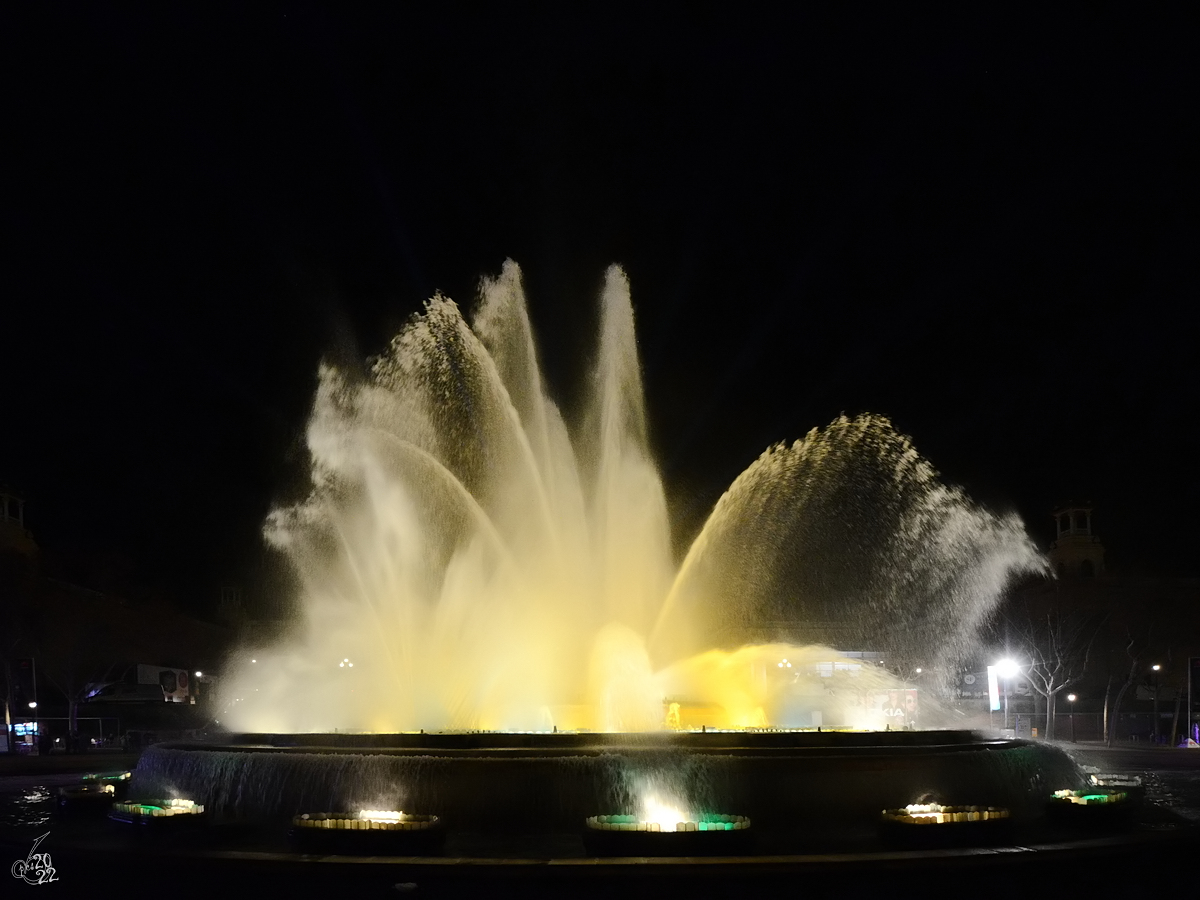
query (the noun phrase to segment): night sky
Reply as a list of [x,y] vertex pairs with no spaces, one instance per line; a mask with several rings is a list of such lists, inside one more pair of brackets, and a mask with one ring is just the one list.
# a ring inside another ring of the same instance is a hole
[[632,284],[653,433],[681,543],[691,536],[726,485],[771,442],[796,439],[842,412],[886,413],[947,478],[995,509],[1017,509],[1042,545],[1052,536],[1051,508],[1065,498],[1092,500],[1113,570],[1200,575],[1195,286],[1197,235],[1195,54],[1185,22],[1095,3],[1065,13],[959,10],[918,20],[903,6],[874,4],[872,14],[770,13],[740,4],[479,4],[396,4],[392,14],[293,4],[34,5],[0,14],[0,41],[9,74],[4,94],[4,387],[0,394],[0,479],[27,497],[27,524],[46,551],[114,558],[133,582],[167,585],[173,596],[204,610],[221,582],[245,580],[262,553],[261,521],[273,502],[304,484],[303,433],[319,360],[360,361],[377,352],[436,289],[471,307],[479,280],[511,257],[521,265],[546,368],[557,396],[569,410],[589,369],[598,288],[608,263],[623,264]]

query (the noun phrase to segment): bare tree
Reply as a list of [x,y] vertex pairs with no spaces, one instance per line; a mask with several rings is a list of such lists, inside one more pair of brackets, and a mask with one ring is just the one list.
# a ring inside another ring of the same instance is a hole
[[1086,675],[1094,643],[1103,620],[1096,616],[1080,612],[1065,612],[1055,603],[1036,610],[1028,600],[1023,605],[1012,608],[1003,618],[1007,629],[1006,639],[1011,649],[1028,660],[1026,678],[1032,689],[1046,700],[1045,737],[1053,740],[1057,695],[1080,682]]
[[40,674],[61,693],[68,703],[69,739],[72,744],[78,739],[78,705],[85,697],[89,683],[106,680],[113,666],[111,651],[116,635],[111,615],[105,606],[103,595],[77,588],[47,582],[41,594],[33,632],[33,640]]
[[1129,688],[1135,685],[1145,669],[1144,661],[1152,645],[1154,626],[1154,619],[1149,619],[1138,628],[1126,625],[1126,654],[1129,661],[1128,672],[1117,693],[1112,705],[1112,711],[1108,718],[1108,725],[1106,737],[1106,745],[1111,747],[1115,739],[1119,717],[1120,706]]

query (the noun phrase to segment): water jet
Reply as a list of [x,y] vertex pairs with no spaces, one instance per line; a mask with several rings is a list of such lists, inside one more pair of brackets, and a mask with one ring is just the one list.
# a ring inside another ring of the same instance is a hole
[[[754,622],[785,617],[802,634],[806,620],[840,620],[848,646],[912,653],[949,664],[972,649],[976,631],[1011,579],[1045,566],[1016,516],[992,514],[941,481],[908,439],[881,416],[843,417],[794,443],[771,446],[734,481],[675,565],[666,496],[650,447],[628,281],[617,266],[608,270],[601,295],[599,337],[587,398],[569,419],[559,410],[542,375],[519,269],[509,261],[497,278],[484,281],[470,324],[454,302],[438,294],[363,372],[323,365],[307,434],[312,484],[304,499],[277,507],[265,527],[268,540],[291,560],[299,581],[296,627],[277,647],[229,659],[224,726],[237,730],[278,732],[492,730],[656,731],[665,726],[664,700],[682,700],[716,711],[708,727],[804,727],[818,708],[822,727],[884,728],[863,698],[904,683],[827,648],[755,643]],[[818,663],[829,667],[816,682],[806,676]]]

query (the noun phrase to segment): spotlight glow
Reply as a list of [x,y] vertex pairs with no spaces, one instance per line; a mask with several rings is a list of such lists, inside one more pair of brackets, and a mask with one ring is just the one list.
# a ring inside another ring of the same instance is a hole
[[676,830],[679,823],[684,823],[694,818],[684,811],[682,804],[675,798],[664,799],[656,793],[650,793],[643,799],[639,817],[641,822],[657,824],[659,830],[666,832],[672,832]]
[[1009,679],[1013,678],[1019,674],[1021,670],[1020,666],[1017,662],[1010,658],[1005,658],[996,663],[996,671],[999,676],[1005,679]]

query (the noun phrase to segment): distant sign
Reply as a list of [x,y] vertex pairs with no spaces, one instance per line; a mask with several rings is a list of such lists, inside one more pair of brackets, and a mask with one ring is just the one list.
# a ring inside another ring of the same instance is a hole
[[918,710],[918,691],[914,689],[896,689],[887,691],[882,700],[882,712],[887,722],[896,727],[916,726]]
[[186,703],[189,698],[189,677],[186,669],[139,664],[137,670],[138,684],[157,684],[162,690],[165,700],[169,702]]

